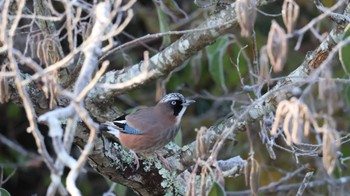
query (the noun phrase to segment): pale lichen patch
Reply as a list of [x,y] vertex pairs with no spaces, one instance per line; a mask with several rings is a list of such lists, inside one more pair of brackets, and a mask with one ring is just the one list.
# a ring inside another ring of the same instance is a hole
[[184,40],[179,43],[179,47],[178,49],[180,53],[185,54],[186,54],[188,49],[189,49],[190,44],[188,40],[186,39]]

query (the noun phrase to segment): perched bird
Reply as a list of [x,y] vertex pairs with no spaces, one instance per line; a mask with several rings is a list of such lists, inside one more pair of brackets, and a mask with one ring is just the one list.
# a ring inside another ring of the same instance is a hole
[[[128,115],[124,115],[116,119],[112,122],[107,122],[102,125],[102,130],[104,130],[118,138],[122,145],[132,151],[135,157],[135,161],[138,170],[139,162],[136,153],[146,154],[157,153],[156,151],[164,146],[174,139],[179,129],[179,125],[182,117],[188,105],[196,101],[187,99],[180,93],[171,93],[164,96],[157,105],[139,110],[134,113]],[[160,157],[164,162],[165,158]]]

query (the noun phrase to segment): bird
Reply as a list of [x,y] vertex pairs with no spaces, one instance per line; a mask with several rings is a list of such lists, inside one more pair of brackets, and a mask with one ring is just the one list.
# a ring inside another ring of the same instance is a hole
[[162,97],[160,101],[154,106],[141,109],[133,113],[127,115],[123,115],[117,118],[113,121],[108,121],[102,124],[101,129],[118,138],[121,144],[132,152],[135,158],[136,169],[139,169],[139,162],[137,154],[145,155],[155,153],[160,157],[164,164],[168,167],[165,159],[156,152],[174,139],[180,128],[180,123],[183,115],[189,105],[195,102],[194,100],[186,99],[181,93],[169,93]]

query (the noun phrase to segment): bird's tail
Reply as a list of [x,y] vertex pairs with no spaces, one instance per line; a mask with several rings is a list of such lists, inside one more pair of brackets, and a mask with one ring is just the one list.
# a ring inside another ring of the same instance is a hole
[[120,128],[116,126],[113,122],[107,121],[107,122],[100,124],[99,129],[103,135],[107,135],[106,136],[114,138],[114,139],[117,138],[119,139],[120,134],[120,130],[119,130]]

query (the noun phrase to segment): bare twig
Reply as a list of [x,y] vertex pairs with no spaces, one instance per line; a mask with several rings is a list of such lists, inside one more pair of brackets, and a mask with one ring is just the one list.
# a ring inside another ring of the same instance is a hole
[[8,56],[10,63],[10,67],[13,72],[16,73],[15,81],[16,87],[21,98],[22,98],[24,109],[25,109],[30,126],[27,130],[32,133],[38,147],[38,151],[42,156],[47,166],[48,166],[52,173],[58,172],[54,166],[53,161],[46,148],[43,137],[40,132],[37,125],[35,117],[35,111],[27,92],[21,82],[22,80],[20,75],[20,71],[17,64],[17,62],[15,59],[13,51],[12,53],[14,34],[15,36],[15,31],[17,27],[21,17],[22,9],[24,8],[25,2],[24,0],[20,0],[18,7],[18,10],[16,16],[17,16],[12,25],[8,33],[8,39],[4,38],[10,50],[8,50]]
[[[79,195],[81,194],[79,190],[75,185],[75,181],[82,167],[85,163],[88,155],[92,148],[97,126],[92,121],[83,107],[84,106],[82,98],[86,95],[86,92],[93,86],[90,86],[90,79],[94,71],[98,61],[97,59],[100,54],[102,37],[104,32],[100,29],[105,29],[110,21],[110,4],[106,3],[99,3],[96,8],[95,17],[96,15],[96,20],[90,36],[86,42],[85,42],[83,50],[85,57],[81,70],[75,85],[73,94],[80,97],[79,100],[75,100],[70,105],[65,108],[55,110],[47,113],[39,117],[39,121],[46,121],[49,126],[49,134],[53,139],[56,153],[60,161],[71,168],[71,169],[67,177],[67,189],[71,195]],[[59,119],[64,118],[70,118],[76,119],[69,123],[73,126],[77,123],[76,112],[77,112],[90,129],[90,137],[82,153],[77,161],[69,156],[69,147],[71,144],[72,140],[67,138],[73,138],[73,135],[70,136],[66,134],[74,134],[74,131],[66,132],[65,135],[65,144],[62,143],[62,139],[63,131]],[[54,180],[61,177],[59,176],[52,177],[53,182],[51,191],[55,191],[55,185],[58,180]],[[100,75],[106,67],[106,64],[100,73],[96,75]],[[61,165],[59,169],[64,169]],[[86,89],[85,86],[89,86]]]
[[[321,186],[330,185],[344,185],[349,183],[350,181],[350,177],[346,176],[348,177],[343,177],[336,179],[328,179],[311,181],[307,183],[307,187],[305,188],[313,188]],[[301,183],[299,183],[284,185],[279,186],[275,189],[270,189],[267,187],[262,187],[259,189],[259,193],[275,193],[279,192],[288,191],[295,189],[299,189],[302,184],[303,186],[303,182]],[[250,190],[245,190],[247,191],[228,192],[227,193],[228,196],[233,196],[246,195],[250,193]]]
[[34,159],[38,158],[38,155],[34,153],[28,151],[20,145],[11,140],[7,138],[2,134],[0,132],[0,142],[6,145],[10,148],[21,154],[23,156],[27,156]]
[[300,186],[296,195],[298,196],[302,196],[305,190],[306,187],[307,189],[308,185],[308,184],[310,180],[313,175],[314,172],[307,172],[305,176],[301,185]]

